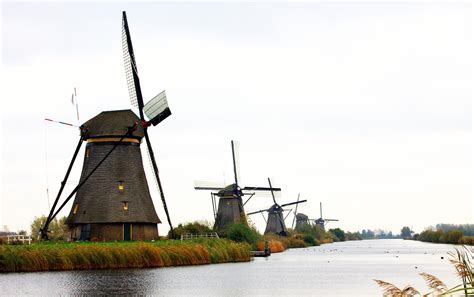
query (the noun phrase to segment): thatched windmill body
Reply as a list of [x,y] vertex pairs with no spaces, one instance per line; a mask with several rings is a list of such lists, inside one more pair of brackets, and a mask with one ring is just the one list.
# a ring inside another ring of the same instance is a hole
[[[173,230],[161,183],[155,158],[147,130],[152,125],[157,125],[171,114],[164,91],[145,104],[144,106],[126,15],[123,11],[122,34],[122,41],[127,79],[131,101],[138,109],[140,117],[130,110],[104,111],[80,126],[80,139],[49,215],[41,230],[41,238],[48,239],[48,225],[75,194],[74,202],[66,222],[70,231],[70,240],[149,240],[158,238],[157,224],[161,222],[156,213],[150,194],[144,170],[140,146],[142,139],[145,138],[153,173],[156,180],[171,231]],[[87,143],[81,177],[79,183],[61,205],[56,209],[65,184],[83,142]]]
[[161,222],[156,213],[149,190],[144,170],[140,146],[141,141],[144,136],[144,130],[140,125],[127,137],[120,140],[127,131],[127,127],[140,122],[139,118],[130,110],[103,112],[82,125],[83,139],[86,143],[82,172],[80,182],[84,180],[103,158],[109,152],[116,146],[115,150],[104,161],[77,192],[70,212],[66,222],[71,232],[70,236],[71,240],[141,240],[156,239],[158,235],[157,224]]

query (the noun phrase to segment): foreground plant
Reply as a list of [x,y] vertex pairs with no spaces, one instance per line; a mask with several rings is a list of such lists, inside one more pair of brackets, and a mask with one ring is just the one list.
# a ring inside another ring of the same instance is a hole
[[473,276],[474,272],[472,262],[474,254],[474,250],[471,250],[464,246],[462,249],[455,248],[455,252],[449,252],[450,262],[455,268],[458,276],[461,279],[462,283],[454,287],[449,289],[444,282],[443,282],[435,276],[424,272],[420,274],[431,291],[423,295],[417,290],[411,286],[406,286],[405,288],[401,289],[390,283],[380,280],[373,279],[383,290],[384,296],[400,297],[423,296],[449,296],[453,294],[457,296],[461,295],[468,296],[474,296],[474,287]]
[[411,286],[406,286],[405,288],[401,289],[390,283],[380,280],[375,280],[377,279],[373,280],[381,287],[383,288],[383,290],[384,296],[401,297],[408,297],[417,296],[421,294],[416,290],[416,289]]

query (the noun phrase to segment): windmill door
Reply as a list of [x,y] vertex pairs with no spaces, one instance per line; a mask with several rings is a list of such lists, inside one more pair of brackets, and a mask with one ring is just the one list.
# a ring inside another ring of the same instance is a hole
[[123,240],[126,241],[130,241],[131,239],[131,231],[132,225],[129,223],[124,223],[123,228]]
[[88,241],[90,240],[91,224],[85,224],[81,226],[80,240],[83,241]]

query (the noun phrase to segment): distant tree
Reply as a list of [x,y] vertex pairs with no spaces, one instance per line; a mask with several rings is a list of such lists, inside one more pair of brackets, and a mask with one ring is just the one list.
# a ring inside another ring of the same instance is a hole
[[27,234],[26,230],[19,230],[18,233],[20,235],[27,235]]
[[316,225],[304,224],[298,227],[297,226],[296,231],[304,235],[309,234],[307,235],[311,235],[314,238],[319,241],[323,241],[326,237],[328,237],[324,229],[319,225]]
[[357,232],[345,232],[345,240],[361,240],[363,239],[361,233]]
[[443,237],[443,242],[453,244],[458,244],[460,240],[463,236],[463,232],[459,230],[451,230],[447,232],[446,232]]
[[[213,232],[213,231],[209,223],[210,222],[201,222],[195,221],[197,222],[192,222],[184,224],[180,224],[176,227],[174,229],[174,235],[176,239],[178,239],[184,234],[201,234]],[[171,238],[171,230],[168,234],[168,237]]]
[[436,226],[436,230],[441,230],[445,232],[447,232],[453,230],[457,230],[462,231],[465,236],[474,236],[474,224],[437,224]]
[[340,241],[345,241],[345,233],[342,229],[338,228],[334,228],[336,229],[330,229],[329,232],[333,233],[339,240]]
[[[59,219],[55,218],[49,225],[48,229],[50,232],[48,233],[51,240],[67,240],[68,228],[65,223],[66,217],[65,216]],[[35,218],[31,224],[31,235],[35,238],[39,238],[40,230],[47,218],[48,217],[44,216],[39,217],[35,217]]]
[[368,231],[367,229],[367,238],[374,238],[375,236],[375,232],[369,229]]
[[401,237],[404,238],[411,238],[413,233],[414,233],[408,226],[404,226],[401,230]]

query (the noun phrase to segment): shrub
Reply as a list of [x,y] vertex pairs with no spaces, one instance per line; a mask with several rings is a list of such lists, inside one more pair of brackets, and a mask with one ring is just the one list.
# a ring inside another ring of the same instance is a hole
[[328,237],[328,233],[319,225],[315,225],[305,224],[306,225],[297,226],[299,227],[295,230],[304,236],[305,235],[310,235],[315,239],[319,240],[320,241],[325,241],[331,237]]
[[[178,227],[174,228],[174,234],[175,238],[179,239],[183,234],[194,234],[209,233],[214,231],[211,228],[208,223],[202,222],[191,222],[184,225],[179,223]],[[171,232],[168,233],[168,238],[171,238]]]
[[[291,248],[299,248],[306,247],[306,243],[300,238],[292,237],[288,237],[288,247]],[[319,245],[319,242],[316,238],[315,240],[315,244],[313,245]]]
[[418,237],[420,241],[430,242],[437,243],[442,242],[443,231],[440,230],[436,231],[430,230],[426,230],[422,232],[421,232]]
[[239,242],[244,242],[249,243],[252,247],[256,248],[257,246],[257,240],[259,239],[260,235],[257,230],[250,227],[245,224],[239,223],[237,224],[232,224],[228,225],[225,231],[227,238],[234,241]]
[[315,239],[311,234],[307,234],[303,236],[303,239],[305,243],[311,246],[314,246],[316,242],[315,243]]
[[340,241],[345,241],[345,233],[342,229],[338,228],[334,228],[336,229],[330,229],[329,232],[333,233],[337,238]]
[[458,244],[460,240],[463,236],[463,232],[459,230],[451,230],[444,234],[444,242],[447,243],[454,244]]
[[460,244],[469,245],[474,245],[474,236],[463,236],[459,241]]

